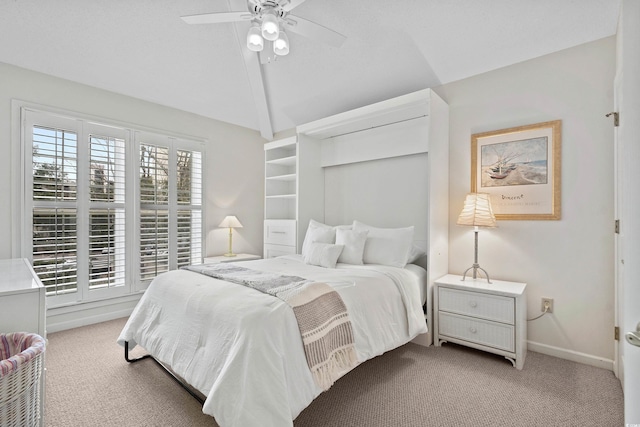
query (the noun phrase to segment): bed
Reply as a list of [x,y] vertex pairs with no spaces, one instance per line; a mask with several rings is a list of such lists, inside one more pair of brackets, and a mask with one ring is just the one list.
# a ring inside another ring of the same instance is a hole
[[[180,268],[157,276],[134,310],[117,341],[130,349],[139,344],[155,359],[168,367],[186,382],[204,395],[203,412],[214,417],[221,427],[292,426],[296,416],[324,390],[314,380],[306,360],[301,335],[292,308],[282,300],[250,288]],[[358,364],[408,342],[417,336],[427,331],[423,309],[426,296],[426,269],[411,263],[403,267],[375,264],[354,265],[338,262],[331,268],[310,264],[307,255],[284,255],[278,258],[232,263],[240,267],[260,271],[297,276],[327,284],[338,293],[347,309],[352,326]]]

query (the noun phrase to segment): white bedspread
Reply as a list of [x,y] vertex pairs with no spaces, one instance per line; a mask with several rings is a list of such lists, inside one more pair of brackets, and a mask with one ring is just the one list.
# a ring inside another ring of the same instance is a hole
[[[314,383],[306,361],[299,331],[292,309],[281,300],[252,289],[184,270],[175,270],[158,276],[149,287],[136,307],[118,339],[121,345],[128,340],[131,348],[138,343],[158,360],[166,364],[207,397],[202,412],[214,416],[220,427],[273,427],[293,426],[293,419],[323,391]],[[348,310],[354,331],[358,360],[362,362],[404,344],[426,330],[421,304],[422,278],[417,266],[402,269],[375,265],[358,266],[339,264],[334,270],[304,264],[300,256],[294,255],[272,259],[242,262],[238,264],[249,268],[297,276],[328,283],[339,292]]]

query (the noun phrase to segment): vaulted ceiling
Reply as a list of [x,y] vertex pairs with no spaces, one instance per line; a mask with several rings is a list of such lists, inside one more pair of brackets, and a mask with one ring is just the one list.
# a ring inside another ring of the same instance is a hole
[[244,43],[249,22],[188,25],[180,17],[184,15],[246,10],[246,0],[0,0],[0,61],[257,130],[268,140],[273,134],[313,120],[414,91],[454,81],[615,34],[621,0],[306,0],[291,12],[296,15],[315,22],[346,36],[346,40],[339,48],[289,32],[290,54],[267,64],[260,64],[256,53],[248,51]]

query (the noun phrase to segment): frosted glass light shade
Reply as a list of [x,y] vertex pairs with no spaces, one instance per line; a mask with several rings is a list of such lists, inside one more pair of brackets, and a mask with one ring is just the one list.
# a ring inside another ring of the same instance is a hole
[[457,223],[459,225],[487,227],[496,227],[496,220],[491,207],[490,196],[488,193],[471,193],[466,196],[463,209],[458,218]]
[[249,50],[257,52],[262,51],[264,47],[264,41],[261,32],[260,27],[256,26],[252,26],[249,31],[247,35],[247,46]]
[[273,12],[268,12],[263,15],[263,19],[261,28],[262,36],[265,40],[273,41],[277,39],[280,33],[279,28],[279,23],[277,18]]
[[241,223],[239,221],[236,216],[230,215],[232,216],[226,216],[223,220],[219,225],[219,227],[224,228],[241,228],[243,227]]
[[273,49],[275,54],[281,56],[287,55],[289,52],[289,43],[288,38],[285,32],[281,30],[279,37],[274,41],[273,45]]

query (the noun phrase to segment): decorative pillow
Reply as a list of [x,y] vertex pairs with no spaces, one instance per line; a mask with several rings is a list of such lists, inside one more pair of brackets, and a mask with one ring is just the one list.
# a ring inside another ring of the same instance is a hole
[[[330,226],[311,219],[309,223],[308,227],[302,247],[301,252],[302,255],[306,255],[308,246],[315,241],[323,243],[335,243],[335,234],[337,229],[351,229],[353,225],[348,225]],[[310,231],[314,229],[321,229],[330,230],[331,234],[331,238],[324,234],[320,233],[319,238],[312,235],[310,239]]]
[[368,233],[368,230],[359,231],[346,229],[336,229],[336,245],[344,245],[344,248],[337,262],[343,263],[361,265],[363,264],[363,257],[365,245]]
[[312,228],[310,226],[307,231],[303,244],[302,251],[302,255],[306,256],[309,250],[309,246],[313,243],[326,243],[333,244],[335,240],[335,231],[331,228]]
[[364,250],[363,260],[365,264],[379,264],[393,266],[402,268],[406,265],[409,253],[413,244],[414,226],[402,228],[379,228],[367,225],[358,221],[354,221],[353,230],[358,231],[368,230],[368,234]]
[[308,253],[305,255],[304,260],[306,264],[316,265],[327,268],[335,268],[338,259],[344,247],[343,245],[339,245],[323,243],[311,243],[308,248]]

